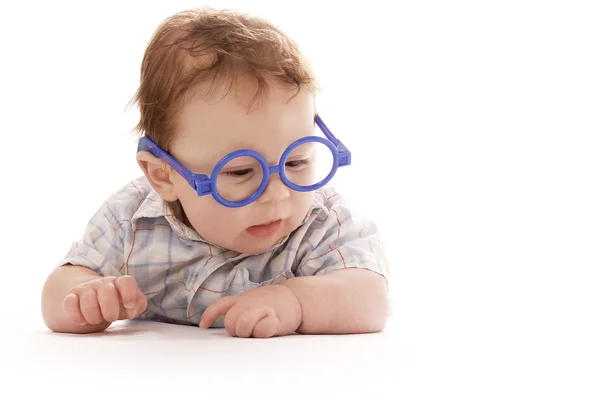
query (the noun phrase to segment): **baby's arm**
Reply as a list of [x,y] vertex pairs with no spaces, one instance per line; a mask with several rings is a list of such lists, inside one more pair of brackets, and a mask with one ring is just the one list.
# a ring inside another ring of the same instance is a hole
[[147,305],[146,299],[133,276],[124,275],[118,266],[124,266],[124,237],[131,232],[131,226],[122,222],[132,220],[133,213],[137,208],[130,206],[139,202],[137,189],[134,194],[121,191],[109,197],[90,219],[80,240],[73,244],[68,252],[55,266],[46,281],[42,291],[42,314],[44,322],[49,329],[56,332],[81,333],[97,332],[105,330],[113,321],[134,318],[144,311]]
[[389,275],[382,242],[377,227],[373,221],[361,217],[359,212],[352,210],[335,190],[329,189],[323,192],[317,202],[321,206],[298,248],[297,267],[294,271],[296,277],[287,280],[282,284],[292,290],[301,303],[303,314],[302,322],[297,332],[302,333],[317,333],[332,334],[376,332],[384,329],[388,315],[388,283]]
[[388,313],[387,282],[383,276],[372,271],[360,268],[348,268],[329,272],[323,275],[298,277],[289,279],[283,283],[295,294],[301,304],[302,312],[302,321],[296,332],[308,334],[344,334],[377,332],[383,330],[386,324]]
[[98,325],[80,325],[71,319],[65,312],[63,306],[64,301],[67,294],[76,285],[91,281],[100,278],[100,275],[90,269],[79,266],[66,265],[55,269],[47,279],[42,291],[42,314],[44,321],[49,329],[58,332],[83,333],[102,331],[108,327],[109,323]]
[[48,328],[55,332],[76,333],[87,333],[103,331],[113,322],[119,319],[132,319],[144,311],[147,305],[146,299],[139,289],[135,280],[131,276],[111,277],[102,277],[93,270],[80,266],[66,265],[54,270],[47,279],[42,291],[42,316]]

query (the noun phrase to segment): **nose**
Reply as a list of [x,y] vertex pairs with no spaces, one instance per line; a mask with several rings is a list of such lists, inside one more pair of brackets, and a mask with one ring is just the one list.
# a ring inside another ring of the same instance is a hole
[[281,180],[278,174],[272,174],[269,179],[268,183],[262,195],[258,198],[258,202],[262,203],[275,202],[279,202],[284,200],[290,197],[290,190]]

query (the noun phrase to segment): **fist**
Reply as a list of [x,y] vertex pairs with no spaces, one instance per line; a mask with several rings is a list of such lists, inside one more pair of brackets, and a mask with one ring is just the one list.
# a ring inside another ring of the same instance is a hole
[[226,296],[216,301],[207,308],[201,317],[200,328],[208,328],[221,315],[225,315],[224,324],[226,330],[231,336],[244,337],[266,338],[274,336],[280,336],[292,334],[300,325],[302,318],[302,310],[298,299],[288,287],[281,285],[269,285],[250,290],[238,296]]
[[72,288],[65,297],[63,305],[65,313],[76,323],[82,325],[99,325],[125,319],[133,319],[143,312],[147,306],[147,299],[138,286],[134,278],[130,276],[123,276],[119,277],[104,277],[80,284]]

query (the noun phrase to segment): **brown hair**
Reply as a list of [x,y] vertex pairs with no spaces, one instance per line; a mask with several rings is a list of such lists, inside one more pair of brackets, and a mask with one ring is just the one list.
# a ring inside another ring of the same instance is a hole
[[139,105],[140,119],[134,130],[139,134],[148,136],[168,152],[169,142],[175,137],[176,119],[187,91],[196,83],[211,81],[207,94],[227,83],[229,92],[235,78],[245,73],[257,81],[258,87],[249,107],[265,93],[270,80],[275,79],[301,90],[316,92],[318,88],[309,63],[303,57],[296,43],[271,23],[261,18],[230,10],[215,10],[211,8],[197,8],[175,14],[162,22],[154,33],[147,47],[142,61],[140,85],[132,101]]

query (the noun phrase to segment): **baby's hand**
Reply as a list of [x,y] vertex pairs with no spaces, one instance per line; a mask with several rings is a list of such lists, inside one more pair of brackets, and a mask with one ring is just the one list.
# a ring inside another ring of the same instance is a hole
[[120,277],[105,277],[86,282],[73,287],[66,295],[63,305],[65,313],[75,322],[81,325],[98,325],[124,319],[133,319],[143,312],[147,306],[147,301],[145,296],[140,290],[134,278],[130,276],[122,276]]
[[200,327],[207,328],[221,315],[225,314],[224,323],[226,330],[231,336],[264,338],[291,334],[300,326],[302,318],[302,311],[299,301],[288,287],[281,285],[269,285],[250,290],[238,296],[226,296],[216,301],[205,310],[200,321]]

